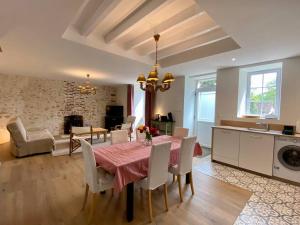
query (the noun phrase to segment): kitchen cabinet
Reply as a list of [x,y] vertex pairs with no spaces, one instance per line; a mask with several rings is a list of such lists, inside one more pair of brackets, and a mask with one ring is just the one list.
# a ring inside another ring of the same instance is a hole
[[239,137],[240,133],[239,131],[223,129],[215,128],[213,128],[213,149],[212,158],[217,161],[222,162],[233,165],[238,166],[239,148]]
[[274,136],[272,135],[256,133],[246,132],[241,132],[240,135],[239,162],[239,167],[250,170],[256,172],[272,176],[273,155],[274,143]]

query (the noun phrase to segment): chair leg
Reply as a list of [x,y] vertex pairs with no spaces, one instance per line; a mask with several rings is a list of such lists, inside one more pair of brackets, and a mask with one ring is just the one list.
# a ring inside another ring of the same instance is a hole
[[166,211],[168,211],[168,202],[167,189],[167,185],[165,182],[164,187],[164,197],[165,203]]
[[177,175],[173,174],[173,184],[175,182],[176,176]]
[[151,190],[148,190],[148,203],[149,217],[151,223],[153,221],[152,212],[152,201],[151,194]]
[[181,175],[177,175],[178,186],[179,190],[180,202],[183,202],[182,194],[181,185]]
[[89,221],[88,219],[89,223],[91,223],[94,217],[96,205],[97,205],[97,195],[98,195],[97,193],[93,193],[92,198],[91,208],[90,212]]
[[192,195],[194,195],[194,187],[193,183],[192,170],[189,174],[190,179],[190,183],[191,187]]
[[115,196],[114,195],[114,190],[115,189],[111,188],[111,197]]
[[82,208],[82,211],[84,211],[86,204],[88,196],[89,189],[89,185],[87,183],[86,186],[84,200]]

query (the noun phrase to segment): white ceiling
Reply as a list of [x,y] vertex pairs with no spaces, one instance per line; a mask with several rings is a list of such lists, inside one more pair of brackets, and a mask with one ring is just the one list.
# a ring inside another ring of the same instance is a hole
[[[31,0],[10,0],[2,3],[0,10],[0,44],[3,50],[0,54],[0,73],[36,76],[58,79],[84,79],[86,73],[90,73],[96,83],[133,83],[139,73],[149,71],[152,54],[151,39],[138,38],[150,31],[152,25],[154,30],[164,29],[160,24],[178,13],[184,16],[183,11],[193,14],[193,7],[199,7],[199,14],[187,19],[192,24],[197,24],[196,30],[204,15],[213,21],[218,28],[205,37],[190,37],[193,33],[185,26],[178,20],[169,32],[162,32],[161,49],[161,64],[165,67],[161,70],[172,72],[176,75],[194,75],[216,71],[219,68],[248,64],[300,55],[300,0],[228,0],[224,1],[216,0],[172,0],[162,1],[156,0],[159,10],[153,5],[150,13],[152,17],[150,25],[145,24],[145,20],[137,21],[136,26],[130,26],[130,32],[120,35],[124,29],[125,25],[118,25],[136,9],[145,4],[145,0],[113,0],[94,0],[88,2],[111,4],[106,10],[98,12],[98,17],[93,17],[89,12],[95,11],[94,4],[82,15],[86,2],[82,0],[45,0],[41,1]],[[181,29],[186,29],[189,39],[179,38]],[[214,43],[209,44],[211,39],[217,39],[223,35],[228,36],[228,39],[221,39]],[[241,48],[232,51],[229,47],[236,42]],[[159,15],[166,15],[160,20],[155,20]],[[78,33],[78,27],[86,27]],[[167,37],[168,41],[163,41],[163,34]],[[192,61],[182,62],[181,58]],[[143,44],[135,44],[141,39]],[[232,57],[237,59],[234,63]],[[172,46],[167,45],[172,42]]]

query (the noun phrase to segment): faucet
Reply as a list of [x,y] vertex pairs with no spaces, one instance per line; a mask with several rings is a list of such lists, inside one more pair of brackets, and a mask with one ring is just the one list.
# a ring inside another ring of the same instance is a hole
[[268,123],[258,122],[255,124],[261,127],[267,131],[271,130],[270,129],[270,127]]

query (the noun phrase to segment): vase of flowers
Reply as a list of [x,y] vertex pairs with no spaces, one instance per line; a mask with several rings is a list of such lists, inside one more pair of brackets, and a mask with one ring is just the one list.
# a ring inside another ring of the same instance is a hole
[[152,145],[152,135],[151,135],[149,127],[146,127],[145,134],[145,145],[150,146],[148,145]]
[[159,135],[159,132],[157,128],[150,127],[142,125],[138,127],[138,131],[145,134],[145,138],[144,141],[145,145],[152,145],[152,137],[155,136]]

